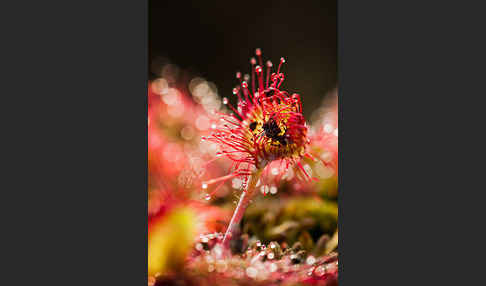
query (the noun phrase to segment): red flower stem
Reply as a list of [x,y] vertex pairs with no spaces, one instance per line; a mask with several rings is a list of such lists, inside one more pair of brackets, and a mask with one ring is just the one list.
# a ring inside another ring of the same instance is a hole
[[258,181],[263,170],[263,168],[258,169],[251,174],[249,179],[249,183],[246,190],[241,194],[238,204],[234,212],[223,239],[223,245],[225,248],[229,248],[229,244],[232,237],[233,237],[238,233],[239,229],[239,225],[242,219],[246,209],[255,193],[256,188],[256,184]]

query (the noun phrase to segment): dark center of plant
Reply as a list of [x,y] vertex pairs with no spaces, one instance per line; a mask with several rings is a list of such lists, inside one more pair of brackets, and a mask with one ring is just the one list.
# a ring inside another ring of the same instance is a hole
[[272,118],[271,117],[268,121],[263,124],[263,126],[262,126],[266,136],[272,139],[277,139],[278,135],[281,131],[281,130],[276,121]]
[[279,142],[283,145],[285,146],[287,143],[285,135],[279,135],[282,131],[275,120],[276,119],[271,118],[266,122],[264,123],[262,127],[265,133],[265,136],[272,139],[273,140]]
[[253,131],[254,131],[257,125],[257,123],[256,122],[252,122],[249,126],[250,130]]

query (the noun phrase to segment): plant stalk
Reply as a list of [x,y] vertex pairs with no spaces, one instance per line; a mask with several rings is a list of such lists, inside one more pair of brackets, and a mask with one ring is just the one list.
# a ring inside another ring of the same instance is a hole
[[228,249],[229,248],[229,244],[232,238],[236,236],[239,232],[239,225],[248,206],[251,200],[255,193],[256,188],[256,184],[261,176],[263,169],[256,169],[250,176],[248,185],[246,190],[242,192],[237,206],[234,212],[225,234],[223,240],[223,246]]

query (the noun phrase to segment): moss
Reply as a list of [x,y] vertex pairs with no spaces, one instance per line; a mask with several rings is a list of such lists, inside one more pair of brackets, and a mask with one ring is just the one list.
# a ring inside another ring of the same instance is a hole
[[285,199],[263,197],[256,201],[248,208],[243,221],[243,232],[251,236],[255,236],[267,243],[273,240],[280,242],[284,241],[290,244],[300,241],[304,249],[308,251],[312,251],[316,243],[321,236],[325,234],[331,236],[335,231],[337,227],[337,219],[338,211],[336,202],[322,199],[318,197],[308,197]]

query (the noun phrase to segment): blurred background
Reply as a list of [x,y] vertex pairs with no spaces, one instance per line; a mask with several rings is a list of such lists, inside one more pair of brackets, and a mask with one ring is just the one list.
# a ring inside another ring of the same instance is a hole
[[312,1],[167,1],[149,0],[149,80],[161,77],[162,68],[169,63],[173,64],[171,74],[178,74],[174,80],[182,83],[195,76],[203,77],[217,86],[217,92],[220,97],[226,96],[233,101],[232,88],[236,85],[235,72],[250,73],[249,59],[254,55],[255,48],[262,48],[264,60],[271,60],[275,65],[282,56],[287,61],[283,68],[286,78],[283,87],[286,91],[299,93],[303,98],[304,115],[309,118],[313,111],[321,105],[324,96],[337,86],[337,29],[336,24],[337,0]]

